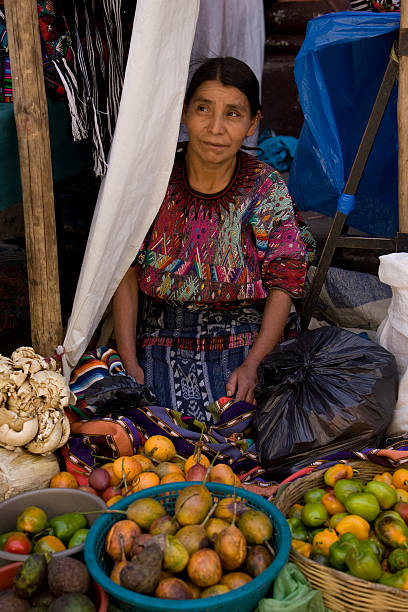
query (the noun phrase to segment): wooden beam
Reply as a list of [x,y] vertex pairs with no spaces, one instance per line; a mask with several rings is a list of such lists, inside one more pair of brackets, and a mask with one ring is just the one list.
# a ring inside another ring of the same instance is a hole
[[398,141],[399,145],[398,162],[398,196],[399,218],[399,231],[402,233],[408,233],[408,0],[401,0],[400,11],[399,64],[398,108]]
[[53,354],[57,345],[62,342],[62,330],[56,231],[47,102],[45,92],[39,31],[37,4],[36,0],[4,0],[12,79],[14,112],[17,131],[23,201],[28,275],[30,307],[31,335],[33,348],[44,356]]

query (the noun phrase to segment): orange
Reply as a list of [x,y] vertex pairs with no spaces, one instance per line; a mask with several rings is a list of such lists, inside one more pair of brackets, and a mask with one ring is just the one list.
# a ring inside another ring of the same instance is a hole
[[209,478],[209,482],[216,482],[229,485],[235,485],[235,475],[231,468],[228,465],[220,463],[212,467],[210,471]]
[[169,473],[162,477],[161,481],[160,479],[160,484],[165,484],[175,482],[185,482],[185,479],[182,473],[178,473],[174,472],[176,473]]
[[113,462],[100,466],[107,471],[110,477],[110,486],[115,486],[121,482],[122,478],[123,477],[117,477],[113,470]]
[[146,442],[144,448],[145,455],[160,462],[165,461],[170,461],[174,458],[176,454],[176,450],[174,445],[172,441],[168,438],[164,436],[160,435],[154,435],[149,438]]
[[187,474],[188,469],[194,465],[198,463],[202,465],[207,468],[209,467],[210,463],[209,459],[202,453],[201,454],[200,461],[198,462],[198,458],[197,454],[194,454],[187,458],[187,459],[184,465],[184,470]]
[[61,471],[52,478],[50,482],[50,488],[78,488],[78,483],[75,477],[70,473],[66,471]]
[[41,538],[37,541],[34,547],[34,552],[44,553],[47,552],[53,553],[56,552],[60,552],[66,550],[66,548],[62,541],[58,538],[52,535],[48,535]]
[[142,472],[133,480],[132,485],[132,493],[152,487],[159,485],[160,481],[159,477],[156,473],[152,472]]
[[142,467],[138,460],[131,456],[123,456],[116,459],[113,463],[113,472],[116,477],[121,479],[125,478],[127,482],[132,481],[138,474],[142,472]]
[[137,455],[133,455],[133,456],[140,464],[142,468],[142,471],[151,471],[154,467],[154,465],[152,461],[147,457],[141,454],[135,454]]
[[182,475],[183,473],[179,466],[174,463],[170,462],[161,462],[151,471],[155,471],[158,475],[160,479],[169,474],[180,474]]
[[123,496],[121,495],[115,495],[106,502],[107,507],[108,506],[111,506],[117,502],[123,499]]
[[402,489],[408,491],[408,469],[404,468],[398,468],[393,474],[392,479],[392,483],[395,487],[397,489]]

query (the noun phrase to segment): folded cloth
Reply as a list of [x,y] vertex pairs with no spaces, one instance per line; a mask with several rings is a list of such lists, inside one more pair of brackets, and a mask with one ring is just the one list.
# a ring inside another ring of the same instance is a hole
[[290,136],[275,136],[269,128],[263,131],[258,141],[258,146],[262,151],[258,153],[257,157],[270,165],[279,172],[289,171],[292,162],[295,154],[298,141],[297,138]]
[[324,605],[321,592],[312,588],[310,584],[295,564],[289,562],[280,571],[273,585],[273,598],[262,598],[254,612],[330,612]]

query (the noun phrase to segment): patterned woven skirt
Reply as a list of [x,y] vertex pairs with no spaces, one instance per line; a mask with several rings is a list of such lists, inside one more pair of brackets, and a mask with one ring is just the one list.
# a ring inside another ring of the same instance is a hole
[[145,373],[145,383],[156,395],[158,405],[165,406],[209,424],[213,421],[207,405],[226,395],[225,386],[232,372],[243,363],[258,333],[262,319],[264,302],[245,306],[233,305],[227,309],[204,308],[191,310],[185,307],[173,306],[164,301],[156,301],[146,297],[142,309],[141,326],[138,336],[138,356],[139,362]]

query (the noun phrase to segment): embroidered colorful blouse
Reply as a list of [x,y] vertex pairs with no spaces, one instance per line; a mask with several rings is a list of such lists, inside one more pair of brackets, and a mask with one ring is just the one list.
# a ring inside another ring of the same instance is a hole
[[152,297],[179,303],[200,304],[258,300],[266,297],[271,289],[278,287],[294,297],[301,297],[306,273],[306,250],[296,223],[291,200],[284,182],[280,175],[268,165],[243,152],[238,152],[235,172],[230,184],[220,193],[208,195],[194,191],[188,184],[183,154],[177,154],[166,195],[154,222],[139,252],[136,266],[141,290]]

